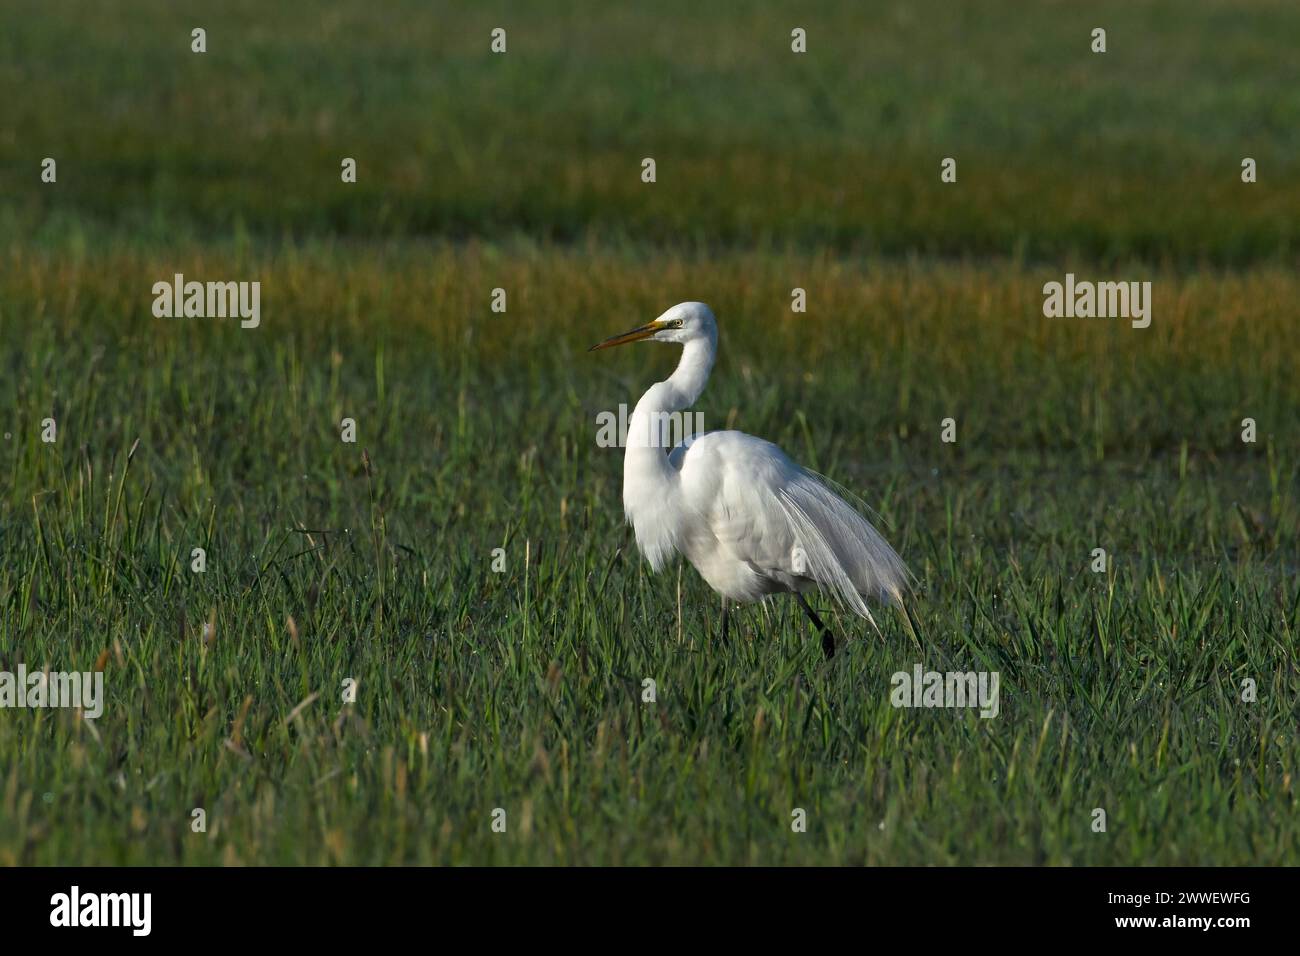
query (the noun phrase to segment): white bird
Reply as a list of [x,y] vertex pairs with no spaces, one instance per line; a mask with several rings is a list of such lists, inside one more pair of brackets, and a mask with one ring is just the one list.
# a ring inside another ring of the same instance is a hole
[[675,305],[653,321],[594,345],[590,351],[643,340],[681,344],[682,354],[674,374],[646,390],[629,420],[625,452],[623,496],[627,520],[634,528],[638,548],[656,572],[678,553],[686,557],[710,587],[723,597],[722,635],[726,639],[728,602],[751,603],[776,593],[793,593],[819,632],[827,659],[835,653],[834,637],[804,598],[804,592],[819,590],[875,625],[865,599],[879,600],[901,608],[908,575],[904,563],[874,527],[817,474],[799,465],[772,443],[738,431],[717,431],[693,436],[668,450],[667,423],[697,401],[704,388],[717,354],[717,325],[710,307],[697,301]]

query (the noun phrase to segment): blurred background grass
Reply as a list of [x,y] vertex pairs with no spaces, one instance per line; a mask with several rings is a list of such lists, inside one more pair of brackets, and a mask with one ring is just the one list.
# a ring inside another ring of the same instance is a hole
[[[24,236],[69,216],[121,224],[170,242],[181,229],[203,235],[243,228],[273,236],[499,235],[514,232],[567,241],[589,233],[644,241],[758,246],[809,243],[842,251],[1123,258],[1236,265],[1293,255],[1300,218],[1300,66],[1288,40],[1300,33],[1300,9],[1285,0],[1251,2],[833,3],[783,9],[771,4],[735,3],[723,10],[678,2],[633,7],[592,4],[283,3],[63,2],[12,0],[1,15],[0,82],[8,103],[0,143],[0,189]],[[41,186],[36,165],[48,154],[62,165],[58,188]],[[338,167],[344,155],[358,160],[359,182],[344,189]],[[1243,186],[1239,162],[1248,155],[1259,163],[1260,184]],[[790,53],[790,30],[798,24],[808,31],[809,54]],[[498,25],[509,31],[506,55],[489,53],[489,32]],[[640,160],[651,155],[659,166],[654,187],[640,182]],[[958,159],[958,184],[939,183],[940,160]],[[1088,50],[1094,25],[1108,30],[1108,53]],[[189,31],[207,29],[208,53],[190,53]]]

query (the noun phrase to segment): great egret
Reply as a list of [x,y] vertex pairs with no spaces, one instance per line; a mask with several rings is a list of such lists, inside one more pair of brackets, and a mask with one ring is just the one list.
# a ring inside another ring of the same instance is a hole
[[717,325],[711,309],[701,302],[676,304],[652,322],[593,345],[591,351],[643,340],[681,344],[682,354],[674,374],[646,390],[629,420],[625,452],[623,498],[626,517],[634,527],[638,548],[656,572],[677,553],[684,555],[708,584],[723,597],[722,635],[726,637],[728,602],[750,603],[776,593],[792,593],[820,633],[826,658],[835,654],[834,636],[803,597],[804,591],[821,590],[874,625],[865,598],[874,598],[900,607],[908,573],[901,559],[870,523],[816,474],[795,463],[774,444],[738,431],[718,431],[692,436],[667,451],[667,422],[700,398],[717,353]]

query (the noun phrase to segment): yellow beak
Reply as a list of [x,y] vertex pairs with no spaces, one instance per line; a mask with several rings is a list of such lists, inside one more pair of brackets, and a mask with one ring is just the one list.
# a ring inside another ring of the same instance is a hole
[[667,325],[658,319],[647,324],[607,339],[590,347],[588,351],[592,351],[629,343],[649,338]]

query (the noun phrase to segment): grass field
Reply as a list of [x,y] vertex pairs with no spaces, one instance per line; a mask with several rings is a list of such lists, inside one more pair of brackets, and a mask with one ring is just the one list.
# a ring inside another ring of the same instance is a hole
[[[1297,630],[1300,626],[1300,329],[1297,325],[1300,113],[1299,8],[1282,2],[1108,4],[826,4],[805,17],[747,4],[730,13],[683,4],[617,15],[587,4],[428,10],[425,4],[223,4],[219,15],[156,0],[119,7],[17,1],[0,13],[0,89],[10,91],[0,157],[0,668],[104,669],[108,703],[93,724],[71,711],[0,709],[0,864],[476,863],[1275,864],[1300,862]],[[722,354],[699,408],[707,428],[734,427],[765,437],[863,496],[916,576],[916,644],[896,615],[881,616],[881,635],[840,614],[843,651],[828,664],[796,607],[784,599],[742,612],[721,646],[716,598],[689,568],[651,576],[622,520],[620,450],[596,446],[597,419],[671,371],[675,350],[647,345],[588,356],[586,347],[686,299],[705,299],[719,315]],[[917,665],[1001,673],[1001,714],[893,708],[889,676]],[[1154,322],[1043,318],[1042,286],[1065,275],[1153,282]],[[188,278],[262,281],[262,323],[153,317],[151,286],[179,272]],[[1108,26],[1110,53],[1088,53],[1088,30]],[[809,29],[809,54],[789,53],[791,26]],[[508,27],[508,54],[488,53],[489,30]],[[939,159],[958,157],[958,184],[939,183]],[[358,184],[339,182],[340,157],[358,158]],[[207,26],[209,53],[188,52],[194,25]],[[1240,182],[1241,157],[1258,159],[1260,182]],[[58,157],[58,183],[39,182],[44,156]],[[657,158],[658,182],[640,182],[641,157]],[[808,313],[790,311],[792,288],[808,290]],[[492,289],[507,289],[508,312],[490,311]],[[807,833],[791,832],[792,809],[807,810]]]

